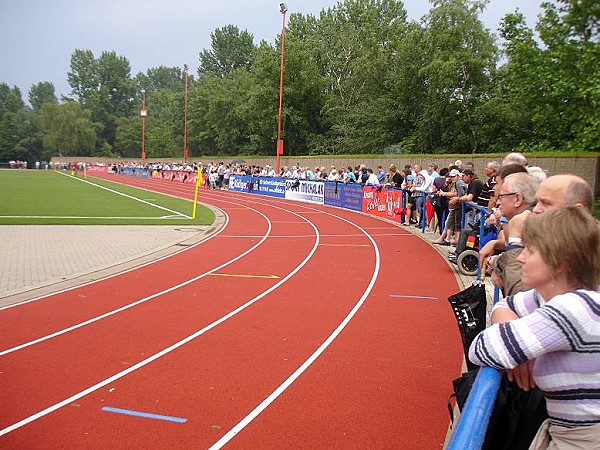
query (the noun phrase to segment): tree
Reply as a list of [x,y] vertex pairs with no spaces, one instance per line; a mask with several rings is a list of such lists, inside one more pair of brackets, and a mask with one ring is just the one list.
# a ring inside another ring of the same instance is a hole
[[45,133],[44,140],[44,148],[63,156],[93,156],[97,138],[94,124],[91,119],[92,115],[91,111],[82,108],[78,102],[71,101],[64,104],[58,105],[50,103],[45,103],[41,108],[41,123]]
[[[183,92],[184,88],[184,71],[178,67],[172,67],[160,66],[155,68],[151,68],[147,70],[146,74],[138,73],[135,78],[135,81],[139,90],[144,89],[148,92],[153,92],[167,90],[174,92]],[[189,80],[190,84],[193,80]]]
[[29,102],[33,110],[38,111],[44,103],[52,103],[57,104],[58,100],[55,94],[55,88],[52,82],[39,82],[30,88],[28,96]]
[[427,62],[420,72],[426,86],[426,101],[418,126],[422,150],[431,151],[438,149],[446,151],[461,151],[468,150],[474,153],[480,150],[480,142],[479,129],[481,124],[477,122],[476,109],[484,103],[492,85],[491,81],[498,56],[493,37],[483,26],[478,16],[488,1],[460,0],[435,0],[432,8],[427,16],[427,28],[424,44],[427,50]]
[[324,91],[325,98],[322,113],[324,121],[330,128],[326,142],[321,144],[322,151],[333,152],[377,152],[383,149],[392,137],[393,112],[386,108],[389,103],[389,88],[385,82],[394,68],[389,62],[395,51],[395,45],[407,29],[406,14],[402,2],[393,0],[348,0],[338,4],[332,9],[322,13],[318,22],[316,39],[310,43],[317,49],[316,59],[327,82]]
[[248,148],[250,141],[248,123],[244,120],[247,116],[246,108],[253,88],[251,78],[247,70],[239,69],[229,74],[227,78],[221,79],[213,76],[203,77],[195,84],[192,97],[190,101],[190,135],[195,135],[193,141],[203,154],[237,154],[240,150]]
[[537,25],[537,30],[544,46],[539,46],[533,36],[533,32],[525,26],[522,15],[514,14],[505,17],[501,30],[506,42],[506,52],[509,59],[506,65],[506,85],[511,92],[516,105],[523,105],[529,110],[534,129],[533,146],[542,149],[585,150],[600,151],[600,119],[597,112],[600,108],[600,93],[597,86],[600,75],[600,39],[598,33],[600,9],[595,1],[556,0],[556,4],[543,3],[544,13]]
[[68,80],[72,90],[71,96],[85,108],[91,111],[93,121],[101,124],[99,148],[104,147],[104,142],[113,147],[115,141],[117,124],[119,118],[128,116],[133,110],[132,100],[135,95],[136,90],[130,75],[130,66],[127,59],[119,56],[114,52],[103,52],[99,58],[95,59],[93,53],[88,50],[75,50],[71,58],[71,70],[68,74]]
[[252,65],[255,49],[253,41],[253,35],[245,30],[241,31],[236,27],[232,25],[216,29],[211,35],[211,50],[204,50],[199,54],[200,66],[198,69],[199,76],[209,75],[221,78],[225,78],[234,71],[241,68],[249,69]]
[[7,112],[17,113],[20,109],[24,107],[24,103],[22,97],[20,89],[15,85],[12,89],[5,83],[0,83],[0,120],[6,111]]

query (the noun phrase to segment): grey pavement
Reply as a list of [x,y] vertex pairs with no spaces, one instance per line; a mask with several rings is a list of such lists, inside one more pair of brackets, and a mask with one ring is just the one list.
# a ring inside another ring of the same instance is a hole
[[221,220],[218,216],[216,223],[210,226],[189,226],[185,227],[157,226],[86,226],[52,225],[0,226],[0,307],[38,297],[140,265],[178,251],[187,246],[204,239],[216,229]]

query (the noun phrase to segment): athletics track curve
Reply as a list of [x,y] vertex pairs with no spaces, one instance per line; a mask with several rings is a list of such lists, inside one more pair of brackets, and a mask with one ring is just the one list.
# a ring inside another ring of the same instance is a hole
[[[417,449],[441,448],[449,424],[446,406],[451,379],[459,372],[462,360],[459,336],[446,297],[459,289],[453,274],[435,250],[403,228],[354,212],[224,191],[202,191],[198,200],[222,210],[228,219],[212,237],[172,257],[93,283],[0,311],[0,404],[7,405],[0,415],[0,447],[5,448],[280,448],[384,448]],[[110,180],[191,199],[194,186],[159,181],[107,176]]]

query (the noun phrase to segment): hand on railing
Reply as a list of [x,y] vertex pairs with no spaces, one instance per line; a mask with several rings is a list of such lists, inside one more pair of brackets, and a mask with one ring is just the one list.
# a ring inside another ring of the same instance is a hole
[[529,360],[511,369],[507,370],[507,377],[509,381],[515,381],[519,387],[525,391],[536,387],[533,377],[533,365],[536,360]]

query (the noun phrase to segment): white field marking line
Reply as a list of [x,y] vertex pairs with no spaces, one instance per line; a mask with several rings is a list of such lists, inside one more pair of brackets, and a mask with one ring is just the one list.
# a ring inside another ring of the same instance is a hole
[[268,238],[272,228],[269,219],[259,211],[255,211],[264,217],[269,225],[266,233],[261,240],[245,252],[230,260],[204,273],[162,291],[158,292],[129,304],[90,319],[36,339],[2,351],[0,351],[0,356],[2,356],[28,347],[75,330],[129,309],[153,299],[176,290],[207,276],[231,264],[250,253],[263,243]]
[[318,229],[312,224],[310,224],[315,231],[315,242],[312,249],[302,262],[291,272],[271,287],[265,291],[229,313],[193,334],[185,338],[123,371],[116,374],[64,400],[1,430],[0,431],[0,436],[4,435],[34,421],[95,391],[117,380],[175,350],[209,331],[252,305],[279,287],[306,265],[318,247],[319,239]]
[[217,232],[188,247],[182,248],[172,253],[134,267],[124,270],[93,280],[63,289],[27,300],[9,305],[0,306],[0,311],[7,309],[12,308],[36,301],[66,292],[100,282],[112,278],[119,276],[161,261],[192,249],[201,244],[216,237],[224,231],[228,225],[230,220],[228,214],[220,208],[218,208],[225,217],[225,221]]
[[[216,450],[221,448],[225,445],[268,407],[295,381],[299,378],[330,345],[344,329],[355,315],[366,300],[372,289],[378,276],[380,265],[380,254],[377,245],[370,235],[362,228],[343,218],[337,217],[363,231],[365,236],[370,240],[375,251],[376,257],[376,263],[372,277],[370,282],[360,299],[338,326],[330,335],[301,366],[251,412],[230,430],[220,439],[209,448],[209,450]],[[326,214],[331,215],[330,213],[325,212]]]
[[191,219],[191,217],[183,217],[180,215],[168,215],[170,216],[148,217],[117,216],[0,216],[0,219],[4,218],[31,219],[109,219],[113,220],[120,219],[151,220],[159,220],[172,219],[176,218],[180,220],[185,219]]
[[191,217],[182,213],[170,209],[165,207],[160,206],[136,197],[99,185],[86,180],[81,179],[77,177],[73,177],[69,175],[57,172],[64,176],[72,178],[84,183],[94,186],[98,188],[103,189],[108,191],[142,203],[163,210],[170,212],[176,215],[191,219]]

